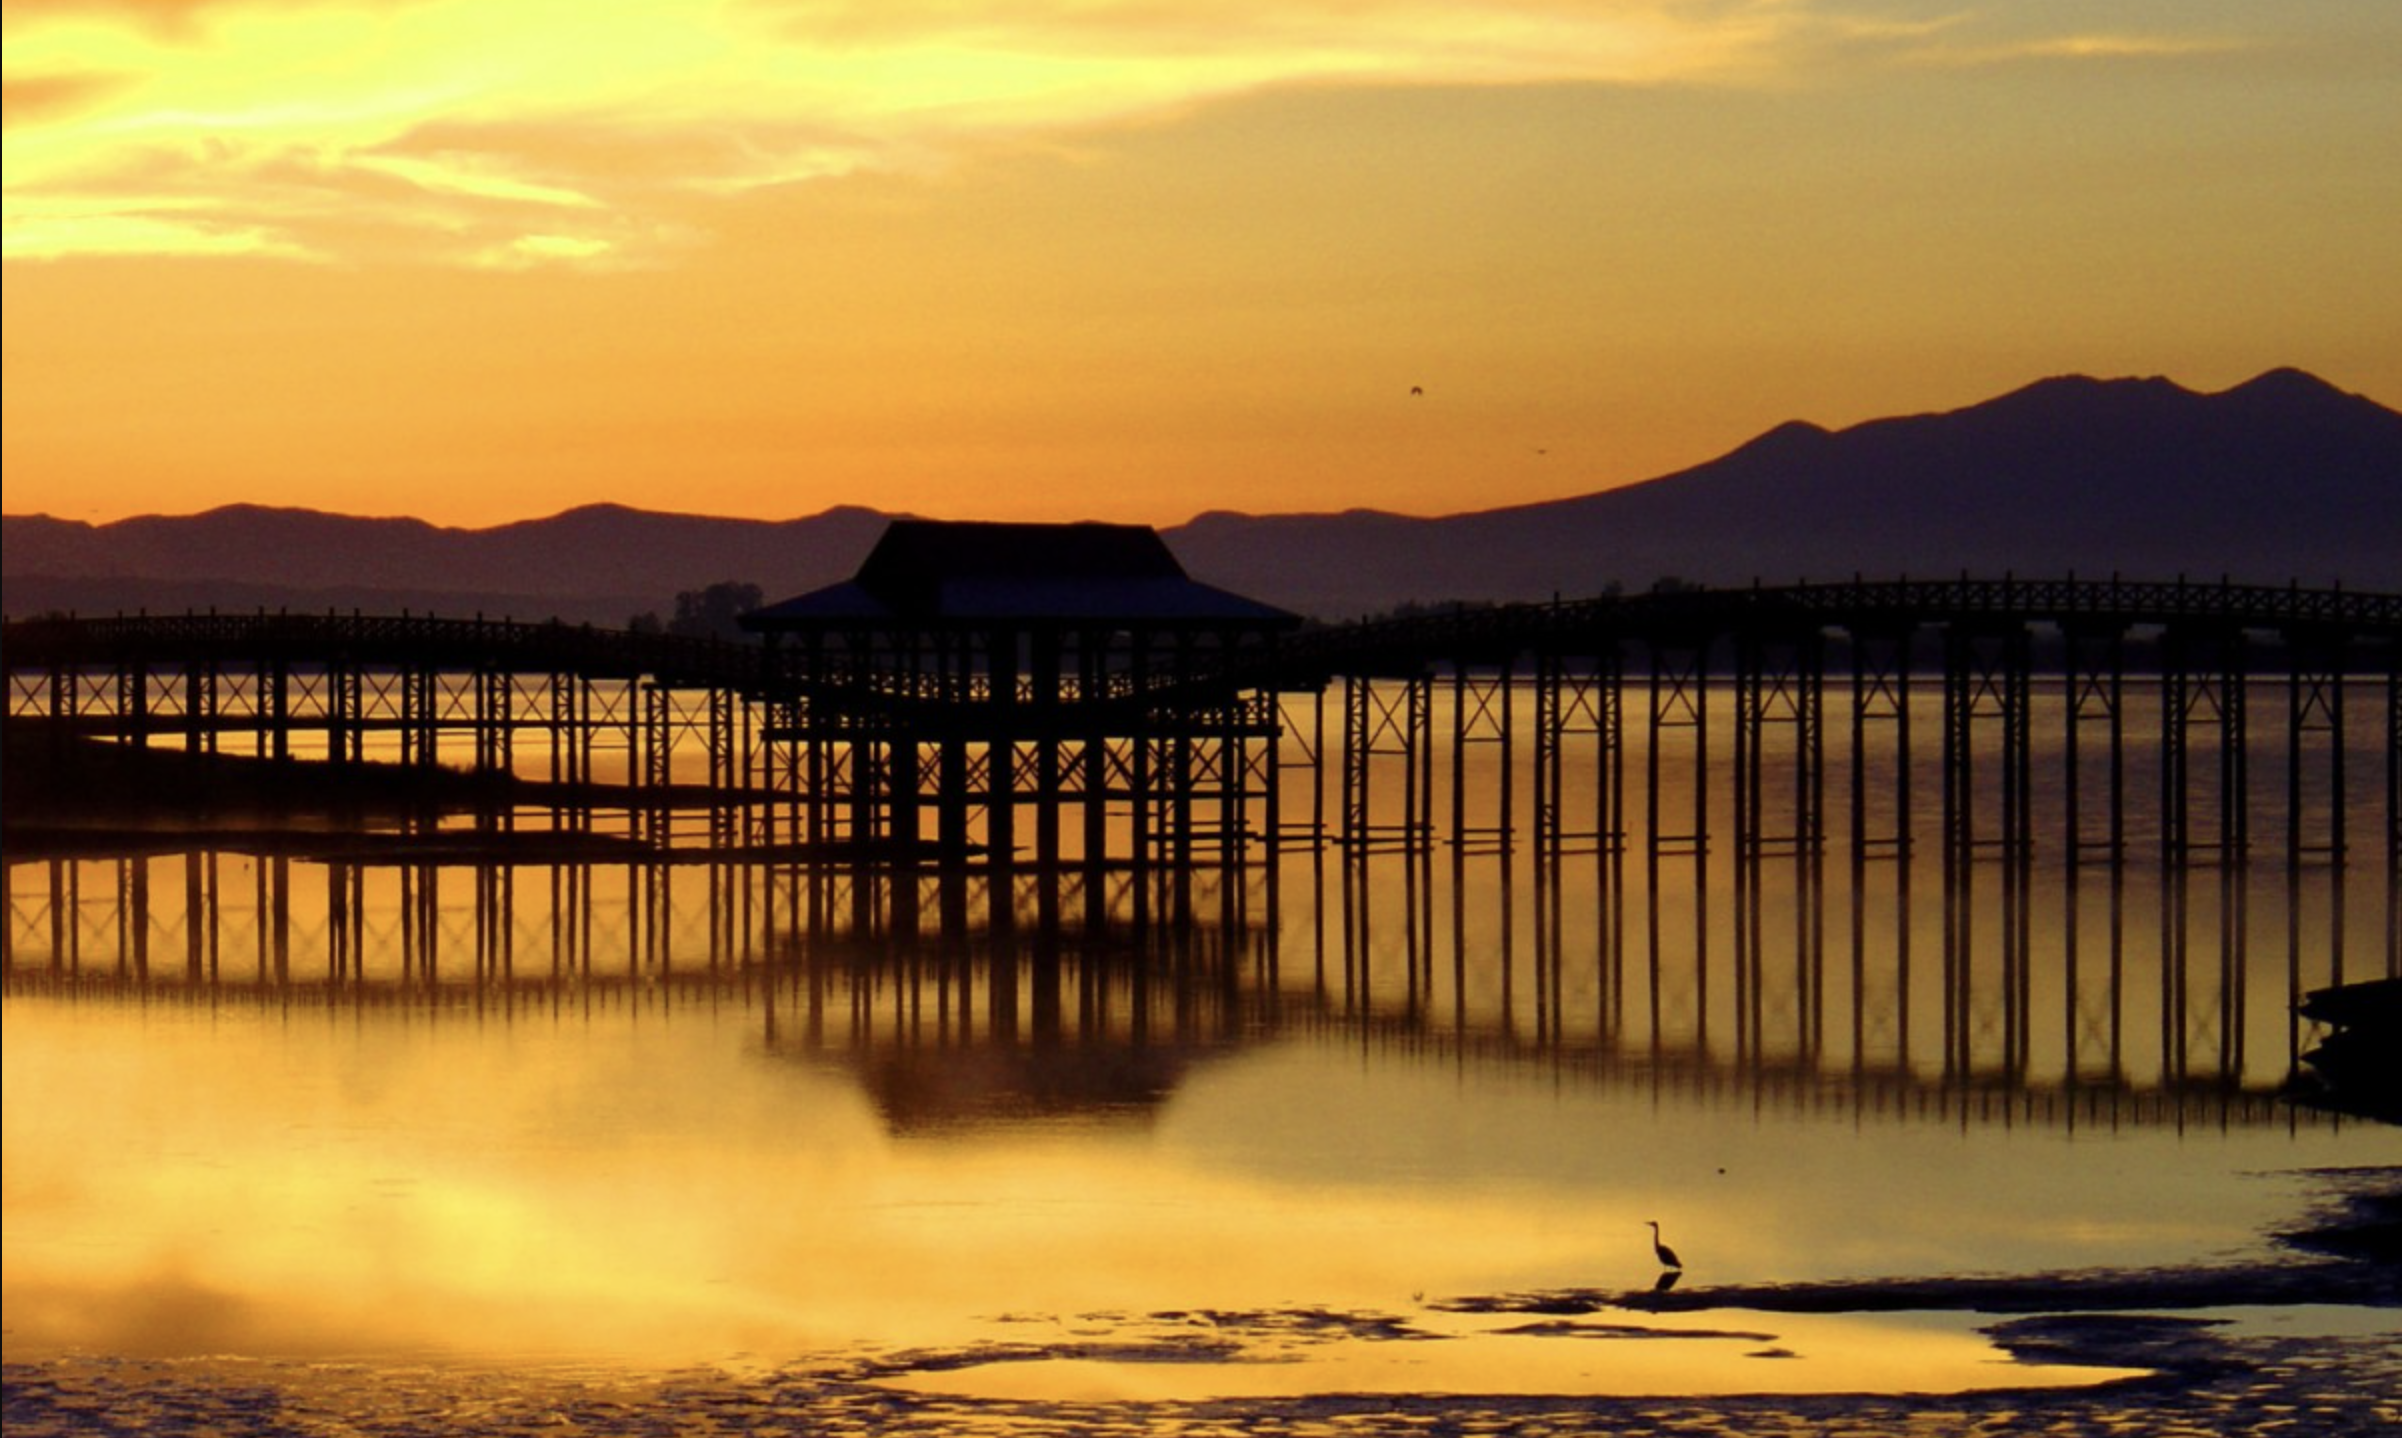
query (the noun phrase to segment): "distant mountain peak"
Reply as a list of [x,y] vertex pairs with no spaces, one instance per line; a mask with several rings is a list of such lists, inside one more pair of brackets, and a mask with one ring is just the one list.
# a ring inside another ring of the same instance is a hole
[[1728,459],[1742,457],[1754,460],[1775,460],[1802,451],[1822,446],[1833,438],[1834,432],[1814,422],[1796,419],[1786,421],[1761,434],[1728,455]]
[[2048,404],[2083,407],[2126,399],[2153,401],[2195,399],[2196,393],[2162,375],[2101,377],[2078,373],[2049,376],[1985,402],[1965,407],[1967,411],[1990,409],[2024,409]]
[[2352,400],[2357,398],[2314,374],[2293,366],[2274,367],[2221,392],[2194,391],[2164,376],[2097,377],[2083,374],[2062,374],[2041,379],[1986,403],[2000,405],[2024,398],[2097,397],[2141,394],[2206,400],[2275,398],[2300,401]]
[[2336,412],[2363,413],[2369,411],[2391,414],[2365,395],[2347,392],[2309,372],[2289,367],[2269,370],[2213,398],[2230,407],[2251,412],[2268,412],[2304,422],[2318,415],[2333,416]]
[[445,527],[408,515],[365,515],[322,510],[304,506],[237,502],[219,506],[186,517],[142,515],[116,521],[101,527],[150,526],[162,523],[191,523],[223,531],[268,532],[317,531],[337,529],[366,529],[380,527],[430,533],[445,531]]
[[2269,370],[2228,390],[2227,394],[2287,394],[2350,397],[2335,386],[2315,375],[2295,367],[2278,367]]

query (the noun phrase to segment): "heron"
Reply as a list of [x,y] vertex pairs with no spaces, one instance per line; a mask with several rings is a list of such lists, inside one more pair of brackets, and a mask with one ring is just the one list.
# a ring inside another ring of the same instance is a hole
[[1659,1262],[1665,1269],[1681,1271],[1683,1264],[1673,1249],[1660,1240],[1660,1225],[1655,1220],[1647,1222],[1653,1233],[1655,1254]]

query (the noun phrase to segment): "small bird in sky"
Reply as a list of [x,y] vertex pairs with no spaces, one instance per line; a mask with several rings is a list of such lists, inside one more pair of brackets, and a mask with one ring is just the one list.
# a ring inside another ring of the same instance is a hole
[[1423,386],[1413,385],[1410,389],[1409,394],[1413,397],[1423,397],[1424,391]]
[[1660,1240],[1660,1225],[1655,1221],[1646,1221],[1653,1232],[1654,1239],[1653,1243],[1655,1255],[1664,1269],[1681,1271],[1683,1267],[1680,1259],[1673,1249]]

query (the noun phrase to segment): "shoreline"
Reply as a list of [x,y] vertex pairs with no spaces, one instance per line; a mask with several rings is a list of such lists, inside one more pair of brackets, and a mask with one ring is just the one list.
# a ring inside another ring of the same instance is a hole
[[[2402,1417],[2402,1345],[2316,1331],[2254,1332],[2210,1311],[2245,1306],[2262,1266],[2118,1276],[2128,1297],[2141,1289],[2182,1295],[2181,1311],[2090,1312],[2051,1286],[2061,1275],[1793,1285],[1785,1312],[1830,1312],[1879,1291],[1915,1304],[1955,1283],[1990,1297],[1996,1284],[2014,1285],[2027,1312],[1976,1328],[2008,1357],[1992,1384],[1958,1391],[1781,1391],[1773,1380],[1739,1393],[1320,1393],[1291,1397],[1192,1400],[988,1397],[910,1384],[913,1377],[1047,1361],[1180,1365],[1230,1361],[1228,1335],[1272,1333],[1289,1342],[1298,1323],[1369,1341],[1428,1342],[1404,1320],[1364,1313],[1152,1314],[1149,1320],[1207,1320],[1209,1335],[1170,1345],[1082,1341],[707,1364],[652,1371],[593,1362],[516,1364],[415,1355],[385,1359],[135,1358],[89,1355],[10,1359],[2,1366],[7,1430],[27,1435],[82,1433],[102,1413],[136,1419],[143,1432],[269,1431],[356,1434],[537,1430],[620,1436],[767,1431],[1221,1435],[1225,1433],[1316,1434],[1702,1435],[1806,1434],[1829,1438],[1958,1433],[2051,1435],[2381,1433]],[[2009,1363],[2136,1372],[2066,1387],[2011,1382]],[[1728,1308],[1759,1290],[1694,1293],[1688,1311]],[[2390,1311],[2395,1305],[2390,1271],[2381,1300],[2312,1306]]]

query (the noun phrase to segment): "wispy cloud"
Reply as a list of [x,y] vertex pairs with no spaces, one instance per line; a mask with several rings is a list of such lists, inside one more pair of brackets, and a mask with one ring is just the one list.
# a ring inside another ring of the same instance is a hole
[[92,202],[45,203],[11,196],[6,205],[5,240],[0,253],[11,259],[67,255],[118,256],[172,254],[231,257],[311,258],[309,253],[282,233],[261,227],[225,223],[178,210],[177,202],[163,197],[130,196],[119,202],[127,208],[112,210]]
[[[458,264],[640,263],[683,242],[697,200],[858,172],[936,170],[973,149],[1155,117],[1265,87],[1326,84],[1741,83],[1775,76],[1842,39],[1955,64],[2006,53],[1946,18],[1860,20],[1806,0],[1518,0],[1472,5],[1406,0],[1015,0],[732,0],[712,7],[665,0],[35,0],[8,8],[7,253],[15,258],[134,252],[424,259]],[[2153,52],[2139,36],[2014,37],[2019,51],[2080,57]]]
[[2085,61],[2170,60],[2232,53],[2256,48],[2258,42],[2230,35],[2160,35],[2101,33],[2083,33],[1986,42],[1940,39],[1905,45],[1900,50],[1902,59],[1927,65],[1968,67],[2054,61]]

